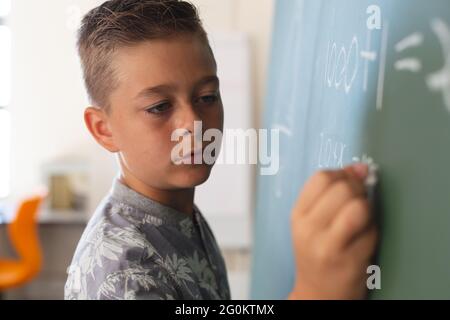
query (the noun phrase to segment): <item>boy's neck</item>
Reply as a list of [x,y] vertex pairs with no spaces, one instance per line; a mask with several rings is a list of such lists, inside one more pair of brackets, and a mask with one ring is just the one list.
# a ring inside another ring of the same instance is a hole
[[121,182],[133,190],[152,200],[161,204],[179,211],[188,215],[192,217],[193,211],[193,206],[194,200],[195,188],[190,189],[176,190],[163,190],[152,188],[130,174],[122,172],[119,179]]

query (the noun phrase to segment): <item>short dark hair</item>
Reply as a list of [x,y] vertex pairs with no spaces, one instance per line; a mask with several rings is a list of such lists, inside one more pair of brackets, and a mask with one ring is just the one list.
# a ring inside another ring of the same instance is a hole
[[109,106],[109,95],[118,85],[111,62],[115,51],[121,47],[133,45],[148,40],[165,38],[182,34],[194,34],[200,36],[210,48],[207,36],[195,6],[187,1],[179,0],[110,0],[88,12],[82,21],[77,43],[86,87],[91,103],[104,107]]

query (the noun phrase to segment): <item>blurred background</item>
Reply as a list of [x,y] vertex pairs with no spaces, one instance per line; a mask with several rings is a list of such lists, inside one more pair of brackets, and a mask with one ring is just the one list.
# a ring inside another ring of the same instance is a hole
[[[112,180],[117,173],[116,158],[96,145],[83,124],[83,110],[88,105],[75,46],[76,34],[81,18],[86,12],[103,2],[94,0],[0,0],[0,291],[4,299],[62,299],[66,273],[77,243],[90,216],[100,201],[110,189]],[[206,30],[209,34],[219,67],[226,117],[226,128],[260,128],[266,80],[266,72],[269,57],[274,0],[195,0]],[[222,166],[215,167],[211,180],[197,190],[196,202],[212,227],[226,260],[233,299],[247,299],[249,295],[249,277],[255,195],[256,167],[249,165]],[[33,203],[28,196],[35,193],[40,186],[45,186],[49,193],[37,212],[37,234],[34,238],[32,229],[25,235],[15,232],[15,226],[21,223],[19,216],[25,216],[34,210]],[[42,261],[42,269],[37,273],[36,268],[26,271],[20,261],[26,258]],[[1,285],[2,271],[12,279],[16,276],[16,283]],[[25,247],[31,252],[18,250],[20,241],[30,241]],[[39,244],[33,252],[33,241]]]

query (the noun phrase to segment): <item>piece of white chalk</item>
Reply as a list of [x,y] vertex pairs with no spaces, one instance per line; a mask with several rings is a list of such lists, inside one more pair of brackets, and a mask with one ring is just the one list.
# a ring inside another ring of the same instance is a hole
[[369,172],[365,182],[366,187],[373,187],[377,184],[378,180],[378,172],[379,168],[376,164],[372,163],[370,164],[369,165]]
[[375,192],[376,186],[378,182],[378,173],[379,167],[375,164],[370,162],[369,167],[369,172],[365,182],[367,197],[372,206],[374,205],[375,196]]

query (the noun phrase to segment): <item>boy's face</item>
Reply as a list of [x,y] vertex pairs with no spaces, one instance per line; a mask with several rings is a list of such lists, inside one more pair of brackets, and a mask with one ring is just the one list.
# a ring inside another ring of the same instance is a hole
[[[203,132],[209,129],[218,129],[223,132],[224,113],[220,95],[215,60],[205,43],[197,36],[182,36],[145,42],[131,47],[119,49],[114,59],[113,64],[119,85],[110,95],[110,111],[104,114],[111,138],[110,151],[118,152],[123,172],[151,187],[166,190],[191,188],[203,183],[208,179],[212,166],[206,164],[176,165],[171,158],[172,150],[180,141],[171,141],[172,133],[177,129],[186,129],[192,131],[192,142],[194,142],[194,121],[202,121]],[[203,149],[211,142],[203,143]]]

